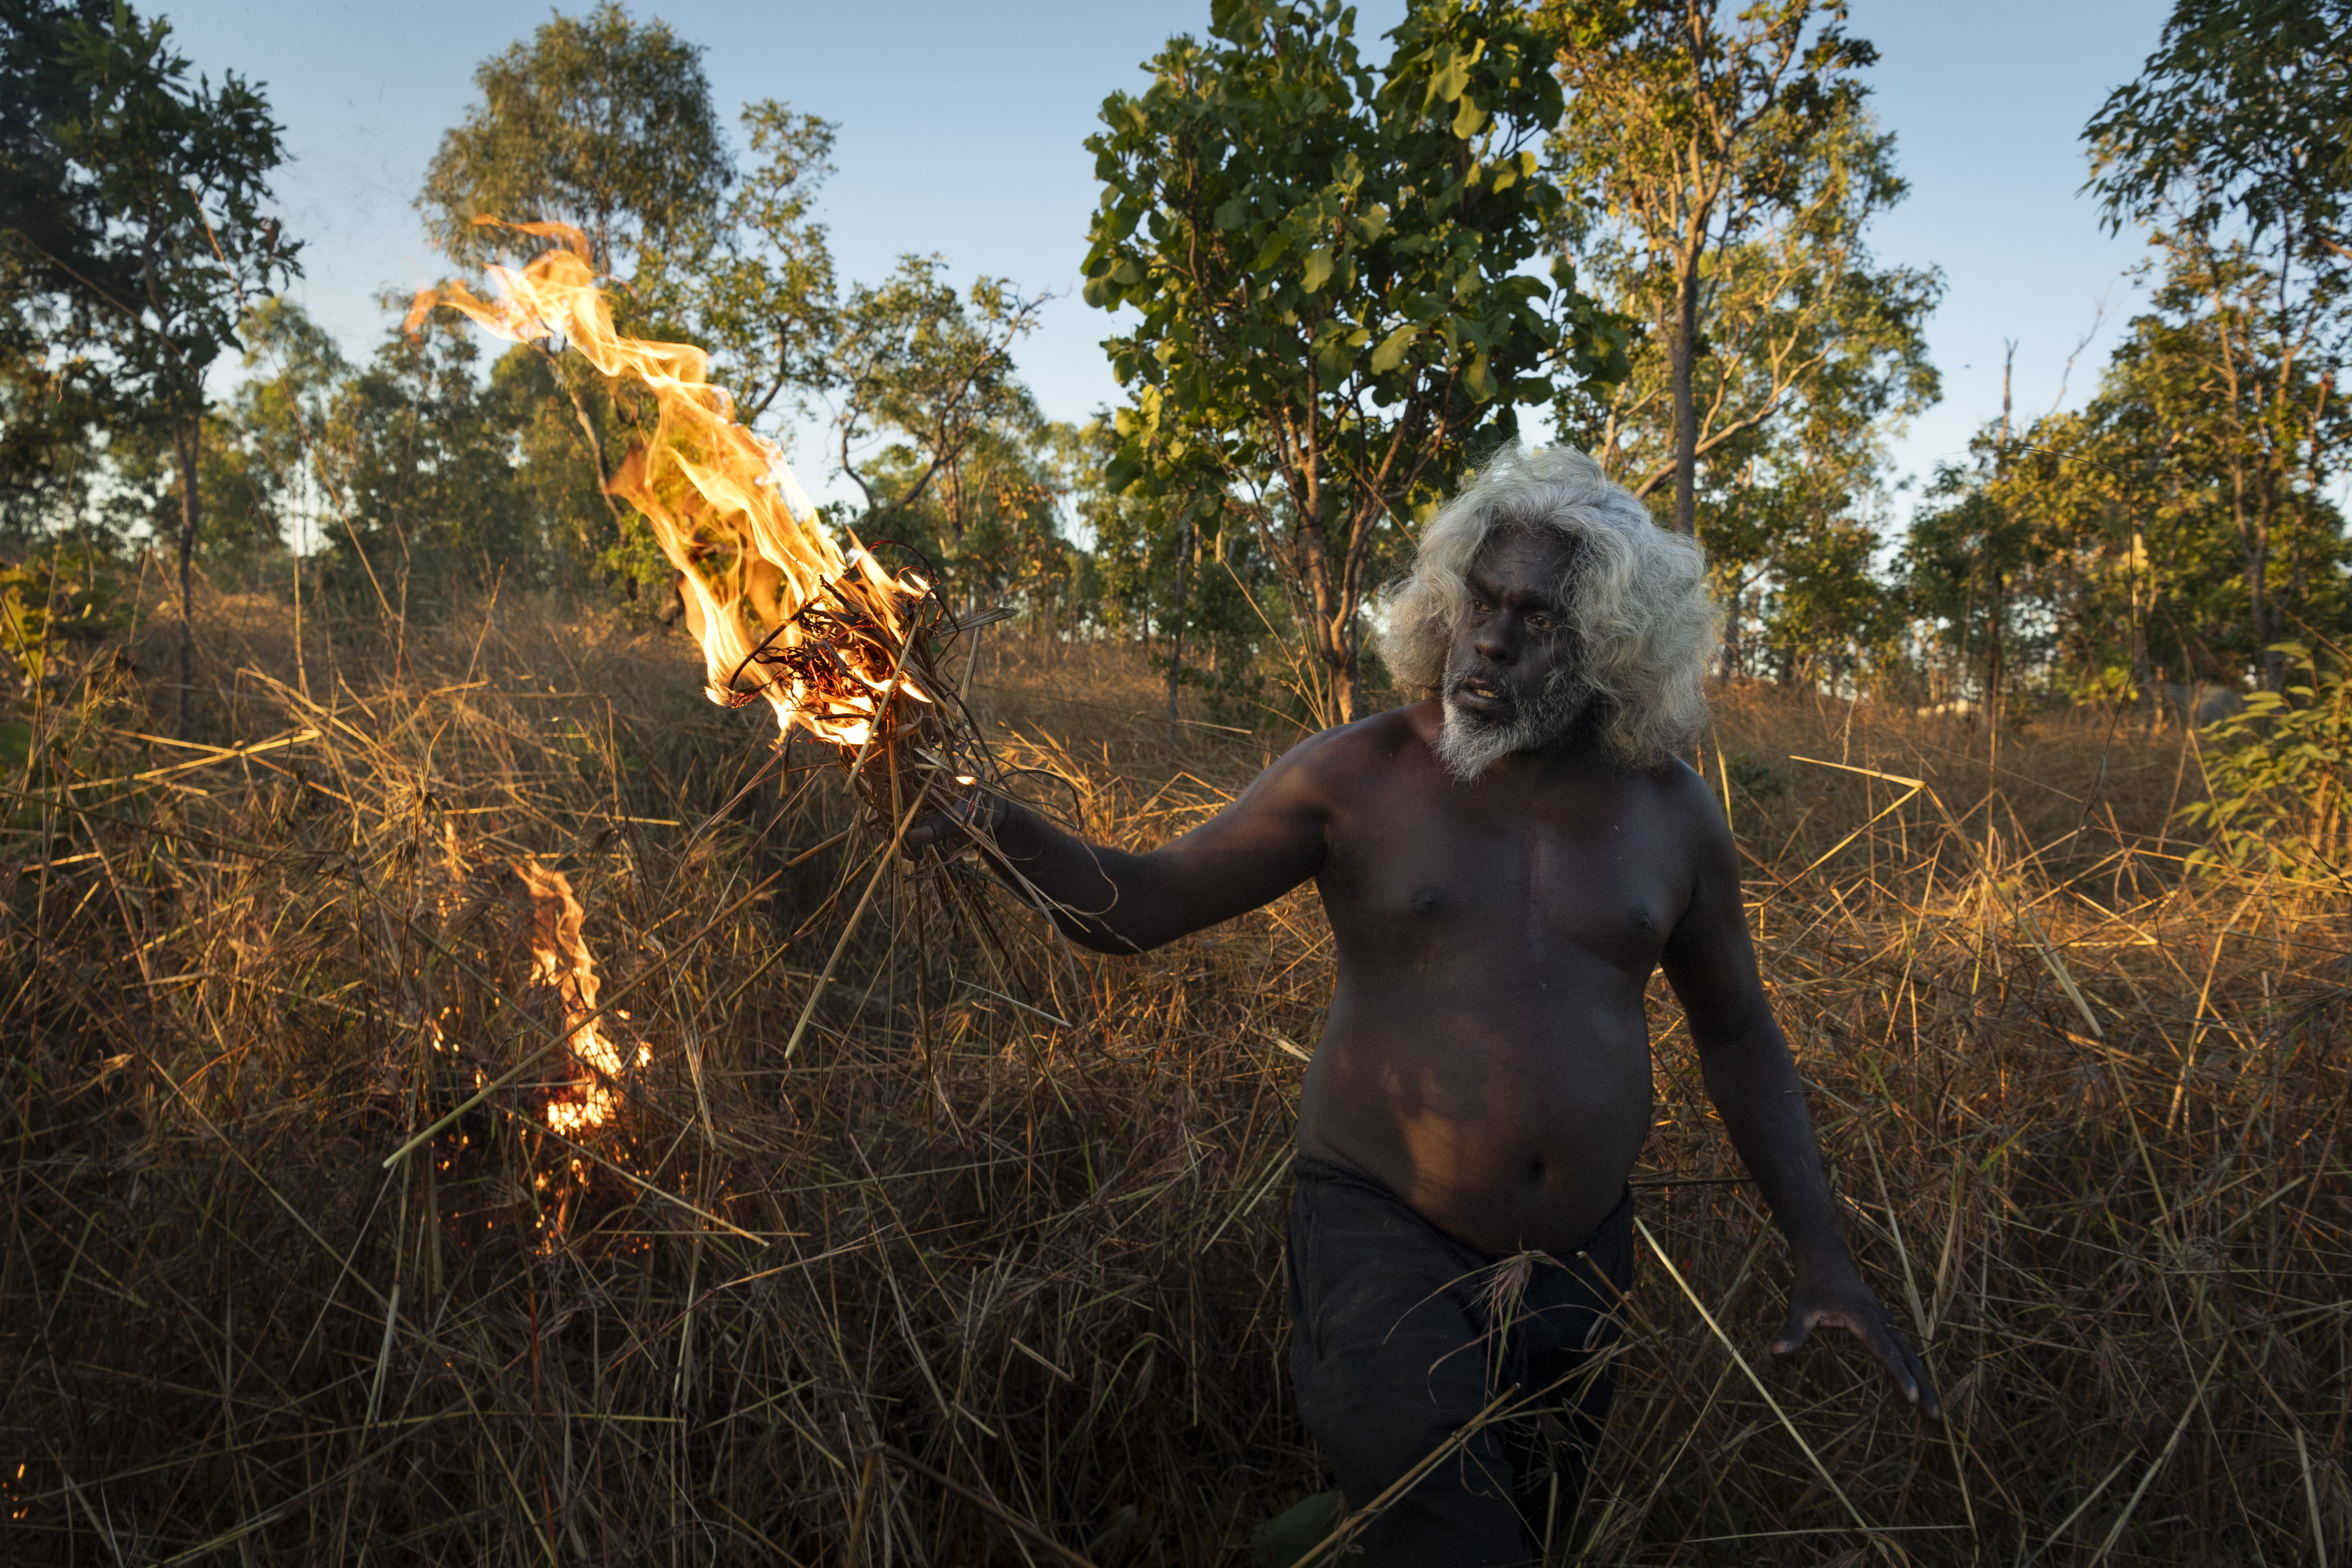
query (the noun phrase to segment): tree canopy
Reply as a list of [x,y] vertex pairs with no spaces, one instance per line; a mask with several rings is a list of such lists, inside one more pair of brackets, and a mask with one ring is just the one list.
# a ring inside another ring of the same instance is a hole
[[228,71],[216,87],[172,47],[167,21],[143,20],[121,3],[106,11],[12,0],[5,68],[28,120],[10,138],[24,157],[10,160],[5,273],[16,345],[24,342],[31,323],[47,323],[42,366],[77,393],[45,404],[48,416],[104,421],[118,430],[166,432],[179,466],[179,723],[185,730],[194,676],[194,633],[188,612],[194,550],[202,524],[199,483],[207,372],[225,351],[237,346],[237,323],[276,284],[298,274],[297,249],[267,213],[269,173],[283,160],[281,132],[258,88]]
[[1426,510],[1481,452],[1517,434],[1517,406],[1621,367],[1614,325],[1578,288],[1563,258],[1537,269],[1563,196],[1543,174],[1538,149],[1561,111],[1545,39],[1521,7],[1438,0],[1412,5],[1379,69],[1360,58],[1351,9],[1219,0],[1207,43],[1180,37],[1150,63],[1154,81],[1142,95],[1113,94],[1089,142],[1105,191],[1086,265],[1087,302],[1141,315],[1108,345],[1132,403],[1118,413],[1115,485],[1139,487],[1178,527],[1237,501],[1280,570],[1314,654],[1327,713],[1344,720],[1363,710],[1360,614],[1391,526]]
[[[1871,89],[1877,55],[1838,0],[1698,7],[1670,0],[1414,0],[1377,40],[1330,0],[1216,0],[1101,104],[1082,288],[1105,316],[1117,407],[1048,411],[1022,374],[1050,297],[921,249],[864,279],[837,268],[824,209],[842,128],[779,100],[722,104],[688,31],[609,3],[550,19],[483,61],[416,198],[454,268],[527,255],[540,241],[475,219],[560,220],[587,232],[625,331],[702,344],[740,416],[794,452],[835,521],[925,555],[963,603],[1023,610],[1033,631],[1139,640],[1180,693],[1202,687],[1227,714],[1344,720],[1387,700],[1365,644],[1376,595],[1425,519],[1497,445],[1544,432],[1582,447],[1706,549],[1727,617],[1716,672],[2016,717],[2048,703],[2125,702],[2155,721],[2163,687],[2189,681],[2286,690],[2301,654],[2352,640],[2352,554],[2344,542],[2347,112],[2352,0],[2179,0],[2141,68],[2084,128],[2090,189],[2106,223],[2147,236],[2147,296],[2082,406],[1994,419],[1905,507],[1889,442],[1942,392],[1926,342],[1943,278],[1873,238],[1909,186]],[[304,563],[325,600],[405,626],[468,584],[526,584],[663,613],[671,565],[607,485],[648,424],[642,395],[544,342],[493,352],[455,329],[340,345],[277,293],[301,258],[270,213],[284,136],[257,85],[183,59],[167,26],[102,0],[0,0],[0,547],[65,530],[173,553],[181,604],[204,576],[273,593]]]

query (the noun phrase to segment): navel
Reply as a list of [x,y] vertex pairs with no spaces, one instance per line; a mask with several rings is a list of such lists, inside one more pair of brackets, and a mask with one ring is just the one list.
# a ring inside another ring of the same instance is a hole
[[1646,910],[1639,906],[1634,906],[1629,910],[1629,919],[1633,929],[1638,932],[1648,933],[1655,931],[1655,920]]
[[1408,900],[1408,907],[1412,913],[1423,915],[1435,914],[1441,910],[1444,902],[1444,889],[1435,886],[1423,886],[1413,890]]

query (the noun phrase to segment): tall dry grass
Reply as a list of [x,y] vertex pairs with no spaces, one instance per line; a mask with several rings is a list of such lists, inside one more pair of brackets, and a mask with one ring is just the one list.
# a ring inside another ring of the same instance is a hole
[[[690,838],[759,763],[759,724],[702,705],[683,644],[509,600],[391,642],[373,627],[313,623],[298,668],[278,605],[212,602],[200,746],[153,740],[169,700],[109,656],[38,695],[31,773],[11,772],[0,877],[0,1178],[13,1196],[0,1283],[0,1540],[11,1563],[1236,1563],[1255,1524],[1326,1481],[1289,1403],[1280,1232],[1294,1098],[1330,982],[1329,937],[1309,891],[1135,962],[1072,953],[999,899],[986,922],[949,917],[978,886],[888,869],[794,1056],[781,1053],[876,861],[828,769],[793,773]],[[2342,900],[2326,889],[2185,879],[2165,821],[2200,776],[2182,738],[2082,720],[2002,740],[1901,715],[1744,689],[1727,695],[1704,759],[1750,862],[1754,924],[1866,1269],[1930,1351],[1950,1418],[1923,1426],[1841,1344],[1766,1365],[1787,1274],[1781,1247],[1713,1123],[1672,1001],[1658,994],[1657,1124],[1639,1173],[1648,1233],[1612,1423],[1580,1536],[1559,1531],[1554,1557],[1592,1563],[2291,1563],[2347,1540],[2347,1359]],[[1284,742],[1189,720],[1171,755],[1160,689],[1125,651],[994,642],[969,668],[1004,755],[1091,833],[1139,844],[1197,821]],[[566,871],[584,907],[615,1039],[651,1047],[615,1126],[567,1143],[545,1126],[550,1056],[476,1107],[466,1101],[555,1042],[562,1006],[530,973],[524,856]]]

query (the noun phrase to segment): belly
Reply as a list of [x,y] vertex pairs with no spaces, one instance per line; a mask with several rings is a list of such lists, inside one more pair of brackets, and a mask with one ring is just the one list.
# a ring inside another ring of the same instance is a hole
[[1523,980],[1499,994],[1489,984],[1460,996],[1440,988],[1354,984],[1344,973],[1301,1096],[1300,1151],[1342,1163],[1386,1184],[1431,1222],[1483,1250],[1504,1253],[1532,1247],[1566,1252],[1583,1242],[1617,1201],[1648,1130],[1652,1103],[1651,1065],[1640,992],[1621,982],[1571,996],[1569,986]]

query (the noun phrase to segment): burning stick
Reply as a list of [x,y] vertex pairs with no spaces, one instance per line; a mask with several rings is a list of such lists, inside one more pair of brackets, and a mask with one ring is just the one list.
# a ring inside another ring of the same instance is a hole
[[970,628],[949,614],[933,584],[910,567],[892,574],[854,536],[845,554],[828,536],[775,445],[735,422],[731,396],[707,380],[708,356],[699,347],[620,335],[578,229],[558,223],[507,224],[478,216],[476,225],[510,228],[555,242],[520,268],[488,267],[500,298],[486,302],[457,283],[417,295],[406,318],[409,329],[445,304],[507,341],[562,340],[608,376],[633,378],[654,396],[657,416],[653,438],[631,450],[605,488],[643,513],[678,576],[688,626],[703,650],[710,700],[735,708],[764,699],[776,712],[782,750],[796,726],[839,749],[873,826],[887,831],[926,804],[943,808],[993,774],[985,749],[954,690],[934,671],[934,642]]

